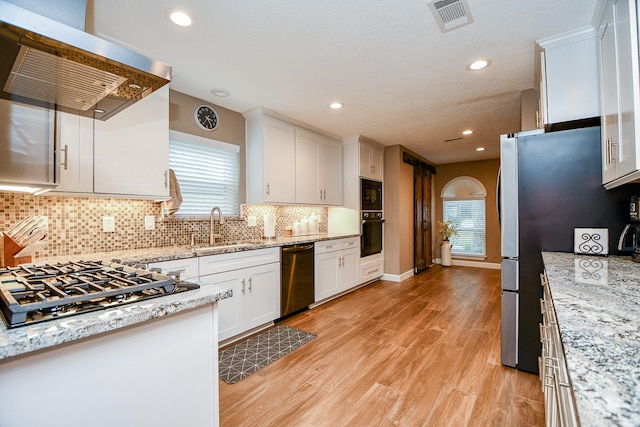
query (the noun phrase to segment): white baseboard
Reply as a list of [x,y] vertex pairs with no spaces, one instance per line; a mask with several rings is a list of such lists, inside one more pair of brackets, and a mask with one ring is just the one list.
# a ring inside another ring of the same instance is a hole
[[413,276],[414,274],[413,270],[411,270],[406,272],[399,275],[385,273],[380,279],[383,280],[398,282],[401,282]]
[[[501,263],[492,263],[476,261],[464,260],[460,260],[452,259],[452,265],[457,266],[473,267],[477,268],[496,269],[501,270]],[[441,265],[441,259],[436,257],[436,263]]]

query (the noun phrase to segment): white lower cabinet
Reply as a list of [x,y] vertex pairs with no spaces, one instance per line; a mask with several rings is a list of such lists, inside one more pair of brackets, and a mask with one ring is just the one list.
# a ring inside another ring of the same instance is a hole
[[359,238],[350,238],[316,242],[314,250],[315,257],[314,262],[315,278],[315,301],[317,302],[333,296],[348,290],[359,284],[359,263],[360,255]]
[[359,282],[362,283],[369,282],[375,280],[379,278],[383,275],[384,269],[384,258],[382,253],[378,253],[380,254],[371,255],[360,259],[360,271]]
[[208,256],[199,258],[200,282],[233,290],[233,297],[219,301],[219,341],[224,341],[271,322],[280,316],[280,248],[263,249]]

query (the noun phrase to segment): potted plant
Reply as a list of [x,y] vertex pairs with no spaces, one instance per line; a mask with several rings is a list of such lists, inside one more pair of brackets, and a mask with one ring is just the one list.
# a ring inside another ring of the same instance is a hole
[[439,226],[439,230],[443,236],[443,242],[441,248],[441,265],[446,266],[451,266],[452,257],[451,256],[451,245],[449,239],[458,235],[458,225],[450,219],[445,222],[438,221]]

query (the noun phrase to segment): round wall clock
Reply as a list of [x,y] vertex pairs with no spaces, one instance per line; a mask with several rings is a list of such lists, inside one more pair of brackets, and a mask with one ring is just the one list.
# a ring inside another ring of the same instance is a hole
[[216,129],[219,123],[219,119],[217,114],[215,110],[211,107],[207,105],[201,105],[195,110],[194,114],[194,118],[199,127],[207,131]]

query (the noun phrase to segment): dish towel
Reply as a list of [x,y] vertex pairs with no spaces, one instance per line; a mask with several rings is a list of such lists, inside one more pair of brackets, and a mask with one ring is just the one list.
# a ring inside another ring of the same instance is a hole
[[166,202],[165,207],[167,215],[171,216],[176,213],[179,209],[183,200],[181,193],[179,184],[175,174],[173,170],[169,168],[169,185],[170,199]]

